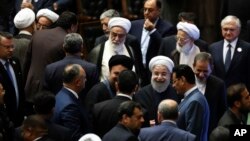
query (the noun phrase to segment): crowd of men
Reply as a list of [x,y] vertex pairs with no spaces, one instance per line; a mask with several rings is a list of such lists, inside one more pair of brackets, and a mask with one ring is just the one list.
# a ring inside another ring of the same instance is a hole
[[[179,14],[179,23],[175,26],[160,18],[161,8],[161,2],[157,0],[146,0],[144,4],[144,19],[131,21],[120,16],[118,12],[112,9],[105,11],[100,17],[102,27],[104,35],[96,39],[96,45],[87,55],[87,59],[81,55],[86,45],[83,36],[77,33],[78,27],[77,15],[69,11],[65,11],[59,14],[49,9],[36,9],[38,13],[31,9],[29,4],[15,15],[14,22],[15,26],[20,32],[16,35],[6,32],[0,31],[0,140],[7,141],[31,141],[35,140],[42,141],[77,141],[98,140],[108,141],[112,140],[129,141],[155,141],[159,140],[174,141],[214,141],[218,138],[228,138],[230,125],[239,124],[246,125],[250,108],[250,97],[249,93],[250,85],[250,43],[240,39],[241,23],[237,16],[227,15],[221,22],[222,40],[209,44],[200,39],[200,31],[194,22],[194,13],[184,12]],[[224,130],[224,133],[217,133]]]

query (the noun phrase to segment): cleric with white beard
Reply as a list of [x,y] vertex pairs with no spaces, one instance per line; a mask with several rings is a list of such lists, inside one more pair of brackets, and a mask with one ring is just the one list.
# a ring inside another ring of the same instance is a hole
[[135,101],[139,102],[146,110],[148,114],[150,122],[150,125],[158,124],[157,117],[157,107],[160,102],[165,99],[172,99],[178,102],[178,98],[176,92],[170,84],[172,69],[174,65],[173,61],[169,58],[165,56],[157,56],[153,58],[152,58],[149,63],[149,68],[152,73],[151,80],[151,84],[141,88],[135,95]]
[[200,52],[199,46],[198,48],[194,43],[195,40],[199,39],[200,35],[200,32],[196,25],[190,23],[184,22],[179,22],[177,25],[177,33],[176,37],[177,41],[176,46],[177,51],[180,53],[179,64],[186,64],[190,66],[192,69],[193,65],[194,56]]

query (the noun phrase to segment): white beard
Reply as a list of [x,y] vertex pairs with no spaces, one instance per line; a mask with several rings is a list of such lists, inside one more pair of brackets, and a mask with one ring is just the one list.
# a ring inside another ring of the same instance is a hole
[[177,43],[176,49],[181,53],[181,52],[187,54],[188,54],[191,49],[193,45],[189,42],[187,43],[182,46],[181,46]]
[[124,49],[124,44],[125,40],[117,44],[114,44],[109,37],[108,44],[112,49],[113,49],[115,53],[120,55],[121,54],[123,53]]
[[168,87],[170,83],[170,80],[167,80],[163,83],[156,82],[156,81],[151,78],[151,84],[154,90],[155,90],[159,93],[160,93],[166,90]]

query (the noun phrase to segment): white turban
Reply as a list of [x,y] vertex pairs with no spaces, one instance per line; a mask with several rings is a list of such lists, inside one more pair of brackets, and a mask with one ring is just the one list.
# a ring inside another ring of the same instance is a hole
[[42,9],[38,11],[37,15],[36,16],[38,20],[40,18],[38,17],[44,16],[42,17],[46,17],[52,21],[53,23],[56,22],[59,17],[59,15],[52,11],[48,9]]
[[28,8],[23,8],[25,9],[21,9],[15,16],[14,19],[14,23],[16,27],[16,28],[21,29],[25,28],[31,25],[35,20],[35,14],[32,10]]
[[172,73],[172,68],[173,70],[174,65],[173,61],[168,57],[164,56],[159,56],[161,55],[154,57],[150,60],[149,64],[149,68],[151,72],[152,70],[155,65],[162,65],[166,66],[171,73]]
[[95,134],[91,133],[89,133],[84,135],[77,141],[101,141],[101,138]]
[[128,19],[120,17],[115,17],[111,18],[108,24],[109,29],[115,26],[119,26],[125,29],[126,31],[126,33],[128,33],[131,27],[131,23]]
[[179,22],[177,25],[177,30],[182,30],[186,32],[191,38],[195,40],[199,39],[200,35],[200,32],[196,25],[190,23],[184,22]]

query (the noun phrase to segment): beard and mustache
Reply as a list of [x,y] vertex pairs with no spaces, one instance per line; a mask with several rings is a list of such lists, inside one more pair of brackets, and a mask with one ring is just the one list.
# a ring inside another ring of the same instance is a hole
[[188,42],[186,43],[182,46],[178,45],[180,44],[178,42],[176,47],[177,51],[182,52],[186,54],[188,54],[191,49],[193,45],[192,43]]
[[163,82],[159,82],[155,81],[152,77],[151,79],[151,84],[154,90],[155,90],[159,93],[164,92],[168,87],[170,83],[170,79],[167,79]]

